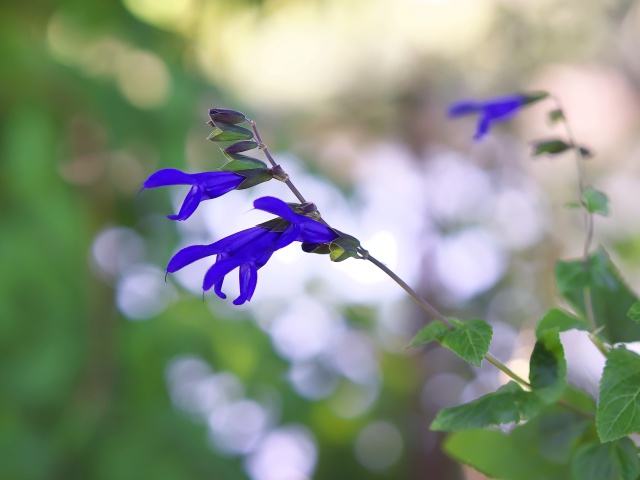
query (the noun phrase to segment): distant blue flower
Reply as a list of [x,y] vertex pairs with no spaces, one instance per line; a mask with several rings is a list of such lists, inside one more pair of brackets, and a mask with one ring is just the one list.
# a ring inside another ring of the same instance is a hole
[[183,221],[190,217],[194,212],[201,201],[207,200],[219,197],[236,188],[245,180],[245,177],[232,172],[222,171],[218,171],[190,174],[174,169],[163,169],[154,173],[145,181],[141,190],[166,186],[179,185],[192,185],[177,215],[168,215],[166,218]]
[[532,101],[532,97],[528,95],[520,94],[511,95],[493,98],[482,101],[461,101],[451,105],[448,112],[450,117],[458,117],[478,113],[479,117],[476,132],[474,136],[474,140],[479,140],[486,135],[494,123],[506,121],[514,117],[522,107]]
[[187,247],[174,254],[167,267],[167,273],[173,273],[198,260],[216,254],[216,260],[213,266],[206,272],[203,283],[203,290],[207,291],[213,287],[216,294],[223,299],[227,297],[221,290],[225,276],[239,266],[240,296],[232,302],[238,306],[251,299],[257,285],[257,271],[266,264],[274,252],[296,241],[318,244],[328,243],[339,237],[331,228],[306,216],[295,213],[285,202],[273,197],[263,197],[254,201],[254,207],[281,217],[282,223],[272,229],[262,226],[258,226],[241,231],[209,245],[196,245]]

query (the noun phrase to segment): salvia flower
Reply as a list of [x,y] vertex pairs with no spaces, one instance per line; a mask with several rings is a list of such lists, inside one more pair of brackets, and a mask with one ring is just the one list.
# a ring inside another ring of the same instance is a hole
[[233,303],[239,305],[251,299],[257,284],[257,271],[266,264],[276,250],[283,248],[295,241],[317,244],[329,243],[339,237],[331,228],[309,217],[295,213],[289,205],[274,197],[263,197],[254,201],[255,208],[277,215],[280,221],[267,222],[270,226],[257,226],[239,232],[208,245],[196,245],[187,247],[174,254],[167,267],[167,273],[173,273],[196,261],[216,254],[215,264],[204,274],[203,291],[207,291],[213,287],[216,294],[221,298],[227,298],[222,289],[224,277],[234,269],[239,267],[240,295]]
[[498,97],[496,97],[481,101],[468,100],[457,102],[450,106],[448,112],[450,117],[458,117],[473,114],[479,114],[476,132],[474,136],[474,140],[481,140],[489,131],[492,126],[496,123],[507,121],[514,117],[524,106],[540,100],[549,96],[544,92],[534,92],[527,94],[521,94],[521,93]]
[[227,171],[216,171],[191,174],[185,173],[176,169],[162,169],[151,175],[143,184],[142,189],[146,189],[176,185],[191,185],[192,187],[185,198],[178,214],[174,215],[167,215],[168,219],[184,221],[191,216],[202,201],[219,197],[239,187],[246,177],[236,173]]

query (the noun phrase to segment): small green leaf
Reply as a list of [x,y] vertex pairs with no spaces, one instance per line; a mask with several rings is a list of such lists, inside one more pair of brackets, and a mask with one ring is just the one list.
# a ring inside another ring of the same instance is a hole
[[600,246],[589,258],[588,264],[582,259],[567,261],[557,261],[555,274],[558,292],[581,318],[587,319],[584,300],[585,296],[585,287],[589,287],[591,298],[591,303],[597,326],[604,326],[603,337],[610,343],[629,342],[640,341],[640,324],[629,321],[627,314],[632,305],[639,300],[626,284],[604,249]]
[[435,341],[439,341],[449,331],[448,327],[439,321],[433,321],[420,330],[418,332],[413,338],[408,346],[409,347],[413,347],[423,345]]
[[254,170],[241,170],[237,171],[238,174],[246,177],[244,181],[235,189],[240,190],[251,188],[259,184],[270,180],[273,178],[269,172],[262,169],[256,169]]
[[223,153],[233,154],[237,154],[246,151],[254,149],[258,147],[258,143],[254,141],[250,140],[242,141],[233,144],[223,149]]
[[533,143],[532,145],[533,147],[532,155],[537,156],[545,154],[548,155],[556,155],[566,151],[571,148],[571,145],[561,140],[555,139],[550,140],[545,140]]
[[548,330],[540,335],[534,347],[530,360],[530,372],[529,376],[532,389],[545,403],[553,403],[561,397],[565,389],[566,381],[566,361],[564,357],[564,351],[557,331],[552,330]]
[[640,464],[634,443],[627,437],[616,441],[605,444],[595,441],[582,445],[574,455],[572,461],[572,479],[577,480],[637,480],[640,475]]
[[609,351],[600,386],[600,394],[596,414],[596,426],[599,438],[603,442],[615,440],[627,435],[640,432],[640,356],[622,346]]
[[562,309],[556,308],[552,308],[540,321],[537,326],[535,331],[537,340],[547,331],[563,332],[574,329],[588,331],[590,326],[574,315]]
[[216,123],[237,124],[246,121],[246,116],[242,113],[238,111],[228,109],[220,108],[213,108],[208,110],[209,115],[212,121]]
[[524,99],[525,97],[524,105],[529,105],[542,100],[548,97],[550,95],[546,92],[542,91],[535,91],[533,92],[523,93]]
[[233,160],[223,166],[219,169],[225,171],[237,172],[241,174],[240,170],[252,170],[259,169],[266,170],[268,169],[267,165],[263,162],[255,158],[239,154],[226,155]]
[[587,187],[583,194],[583,200],[585,208],[590,212],[599,214],[603,216],[609,216],[608,197],[602,192],[595,189],[591,187]]
[[635,321],[636,323],[640,323],[640,302],[635,302],[631,307],[627,313],[627,316],[631,319]]
[[449,319],[456,329],[454,331],[450,331],[442,338],[442,344],[453,351],[464,360],[476,366],[480,366],[483,358],[487,354],[490,344],[493,332],[492,327],[481,319],[473,319],[465,322],[455,319]]
[[330,249],[329,245],[325,243],[320,244],[316,244],[304,242],[301,245],[302,250],[307,253],[322,254],[330,254]]
[[253,133],[246,128],[231,124],[216,122],[214,131],[206,139],[217,142],[226,142],[242,140],[249,140],[253,138]]
[[511,382],[501,387],[495,392],[481,397],[474,401],[456,407],[441,409],[430,426],[430,430],[449,431],[461,431],[507,424],[513,422],[519,422],[529,420],[538,414],[542,405],[537,397],[529,392],[524,391],[516,382]]
[[556,109],[549,112],[548,115],[549,120],[554,124],[560,121],[564,121],[565,119],[564,113],[562,109]]
[[330,243],[329,247],[330,249],[330,259],[335,262],[340,262],[350,258],[359,258],[358,249],[360,245],[359,240],[352,236],[341,233],[340,237]]

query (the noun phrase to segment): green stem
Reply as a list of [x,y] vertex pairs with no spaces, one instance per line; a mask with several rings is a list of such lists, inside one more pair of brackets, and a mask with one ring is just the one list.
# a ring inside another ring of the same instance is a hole
[[531,385],[526,381],[519,376],[505,365],[494,357],[489,352],[483,357],[491,363],[508,376],[520,384],[530,389],[531,389]]
[[[269,162],[271,163],[272,167],[277,167],[278,165],[270,153],[266,145],[262,140],[260,135],[255,121],[251,119],[247,119],[253,130],[255,135],[255,137],[259,144],[259,148],[263,151]],[[284,182],[301,203],[307,203],[304,197],[294,185],[286,174],[286,179]]]
[[[365,249],[360,249],[363,258],[370,261],[384,272],[403,288],[411,297],[418,304],[432,317],[445,324],[449,329],[454,330],[453,325],[435,308],[417,294],[412,288],[385,265],[370,255]],[[530,389],[531,385],[488,352],[484,358],[503,372],[509,377],[518,383]]]
[[[579,146],[577,144],[571,126],[566,118],[562,104],[558,98],[554,96],[552,98],[558,108],[562,113],[562,122],[565,128],[566,134],[570,144],[574,152],[578,177],[578,201],[582,206],[587,183],[587,175],[583,156]],[[593,214],[585,208],[582,208],[586,233],[583,251],[583,262],[585,269],[589,268],[590,249],[593,238],[594,228]],[[583,293],[586,314],[593,331],[597,326],[589,287],[585,287]]]

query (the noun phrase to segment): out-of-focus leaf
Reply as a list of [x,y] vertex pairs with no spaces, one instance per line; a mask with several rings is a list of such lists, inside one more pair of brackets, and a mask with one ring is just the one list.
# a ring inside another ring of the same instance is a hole
[[561,140],[557,139],[553,139],[551,140],[545,140],[536,142],[532,144],[533,148],[532,155],[537,156],[545,154],[548,155],[556,155],[562,153],[571,148],[571,145]]
[[597,190],[592,187],[587,187],[583,194],[583,200],[585,208],[590,212],[605,216],[609,215],[608,199],[607,195],[602,192]]
[[566,480],[570,478],[570,454],[576,440],[589,424],[587,420],[559,410],[558,407],[547,407],[547,411],[521,426],[516,427],[508,434],[495,430],[473,430],[454,433],[448,436],[444,444],[445,451],[456,460],[471,466],[489,477],[504,480]]
[[632,305],[639,300],[623,280],[604,249],[600,246],[589,258],[588,267],[582,259],[569,261],[557,261],[555,274],[558,292],[582,318],[587,318],[584,300],[584,288],[588,286],[590,290],[591,300],[597,326],[604,326],[603,335],[609,343],[640,341],[640,325],[629,320],[627,314]]
[[637,480],[640,475],[640,464],[635,444],[628,438],[624,438],[605,444],[596,441],[588,443],[580,447],[573,457],[572,462],[572,479],[577,480]]
[[553,123],[557,123],[557,122],[565,120],[565,118],[564,113],[562,109],[554,109],[548,113],[548,117],[552,124]]
[[499,388],[496,392],[488,394],[468,403],[454,407],[441,409],[429,428],[433,430],[450,431],[461,431],[500,425],[528,420],[536,416],[539,412],[542,404],[535,394],[524,391],[516,382],[511,382]]
[[526,105],[530,105],[546,98],[549,96],[548,92],[540,91],[533,91],[535,92],[530,92],[524,93],[522,94],[525,100],[524,103]]
[[640,356],[622,346],[609,351],[600,386],[600,392],[596,416],[596,425],[599,437],[602,442],[612,441],[631,434],[640,432]]
[[530,360],[530,383],[535,393],[546,403],[552,403],[558,400],[562,395],[565,388],[566,368],[566,361],[564,357],[564,352],[558,331],[548,330],[539,336],[534,347]]
[[627,313],[628,317],[638,323],[640,323],[640,302],[635,302],[631,307]]
[[537,339],[541,338],[544,333],[548,331],[562,332],[574,329],[588,331],[589,327],[588,324],[579,318],[563,309],[557,308],[551,308],[539,322],[535,331]]

